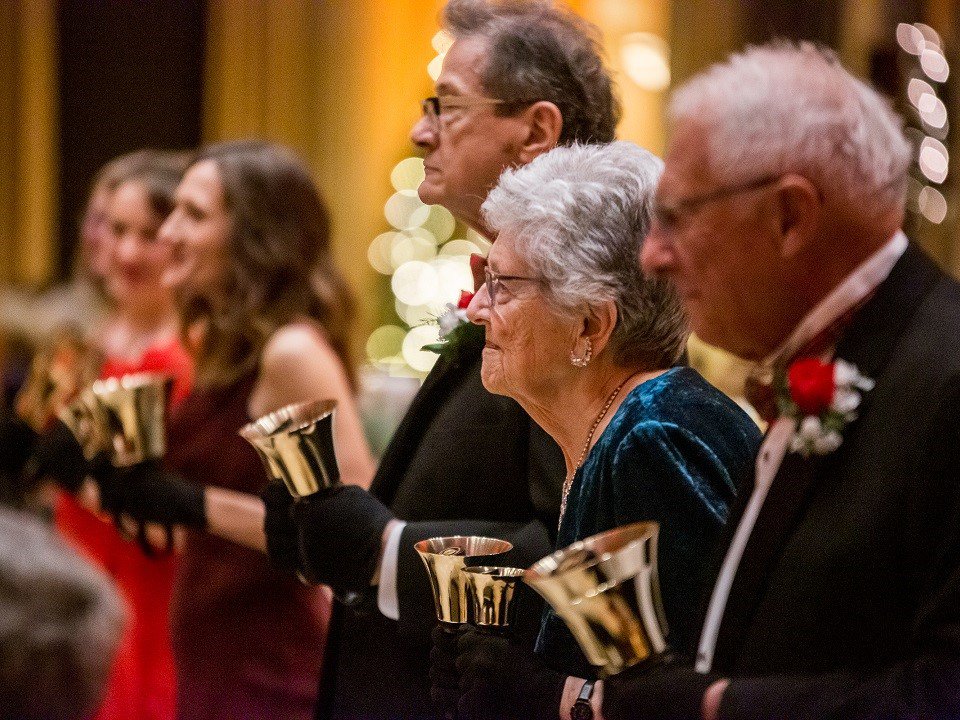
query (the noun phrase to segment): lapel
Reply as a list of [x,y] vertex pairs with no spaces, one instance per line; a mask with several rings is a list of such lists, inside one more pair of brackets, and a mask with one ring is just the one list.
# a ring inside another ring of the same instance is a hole
[[388,505],[392,504],[396,491],[406,472],[427,427],[445,400],[465,376],[475,371],[481,361],[482,342],[476,347],[465,348],[455,363],[441,356],[417,393],[383,454],[371,486],[371,493]]
[[[805,458],[797,453],[788,452],[775,477],[747,544],[731,588],[717,640],[713,667],[720,670],[733,667],[737,650],[766,590],[770,573],[799,522],[818,483],[837,469],[849,456],[849,448],[854,445],[858,424],[855,420],[844,431],[844,443],[835,454]],[[855,364],[862,374],[878,381],[899,339],[923,298],[943,274],[925,254],[911,244],[874,295],[854,317],[848,329],[837,345],[836,357]],[[749,498],[741,496],[735,514],[731,517],[725,533],[724,555]],[[858,410],[860,417],[870,411],[871,393],[866,393]]]

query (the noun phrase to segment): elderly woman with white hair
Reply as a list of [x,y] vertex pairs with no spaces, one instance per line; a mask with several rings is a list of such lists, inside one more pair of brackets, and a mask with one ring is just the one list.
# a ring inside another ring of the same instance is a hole
[[[487,390],[514,398],[562,447],[567,470],[557,543],[560,548],[596,533],[636,521],[651,520],[661,523],[658,564],[671,644],[676,652],[691,651],[703,564],[716,542],[739,483],[747,477],[760,439],[756,424],[734,403],[688,367],[677,366],[688,336],[687,321],[672,285],[665,279],[643,275],[637,258],[650,224],[650,203],[663,164],[657,157],[627,142],[609,144],[558,148],[520,169],[506,172],[483,206],[486,223],[498,233],[485,269],[485,282],[469,304],[468,316],[487,330],[481,376]],[[595,675],[564,623],[547,607],[534,653],[516,642],[468,631],[458,640],[457,679],[439,641],[434,656],[434,697],[447,710],[457,700],[459,718],[492,717],[565,718],[584,682]]]

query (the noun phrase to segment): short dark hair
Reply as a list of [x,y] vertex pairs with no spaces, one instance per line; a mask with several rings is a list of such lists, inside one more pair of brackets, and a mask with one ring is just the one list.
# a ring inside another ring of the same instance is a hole
[[515,112],[520,105],[543,100],[554,103],[560,110],[563,121],[559,144],[611,142],[621,113],[611,77],[605,67],[598,29],[567,9],[554,4],[551,0],[449,0],[443,12],[443,27],[455,38],[479,36],[490,42],[486,65],[481,74],[483,89],[491,97],[508,101],[496,109],[501,113]]

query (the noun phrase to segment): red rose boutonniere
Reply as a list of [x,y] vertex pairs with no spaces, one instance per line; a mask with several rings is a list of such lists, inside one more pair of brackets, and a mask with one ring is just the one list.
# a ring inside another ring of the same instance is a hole
[[483,338],[484,331],[482,326],[471,323],[467,317],[466,309],[475,294],[467,291],[461,291],[457,304],[447,303],[445,311],[437,317],[436,321],[439,326],[440,342],[424,345],[423,350],[437,353],[443,357],[455,360],[460,354],[463,348],[472,344],[475,338]]
[[874,381],[860,374],[855,366],[842,360],[826,362],[816,358],[803,358],[793,362],[784,373],[779,373],[775,380],[778,408],[781,416],[793,419],[796,427],[790,450],[806,456],[830,454],[842,444],[842,432],[849,423],[856,419],[863,393],[874,388]]

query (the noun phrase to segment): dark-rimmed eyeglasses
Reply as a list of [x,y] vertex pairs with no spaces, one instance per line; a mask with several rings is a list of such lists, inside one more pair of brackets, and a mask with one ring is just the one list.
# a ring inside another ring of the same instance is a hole
[[450,110],[461,109],[484,105],[493,105],[506,104],[507,100],[477,96],[456,96],[443,95],[427,97],[421,101],[421,107],[422,115],[430,121],[434,126],[438,128],[441,115]]
[[491,306],[496,305],[496,297],[499,289],[504,281],[517,281],[540,282],[539,278],[515,275],[503,275],[496,273],[490,269],[489,265],[485,265],[484,270],[485,285],[490,301]]
[[694,214],[705,205],[732,196],[761,189],[778,181],[782,178],[782,174],[768,175],[743,183],[720,188],[694,197],[682,199],[669,204],[655,201],[651,213],[654,222],[659,225],[661,229],[668,230],[673,229],[684,216],[689,216]]

